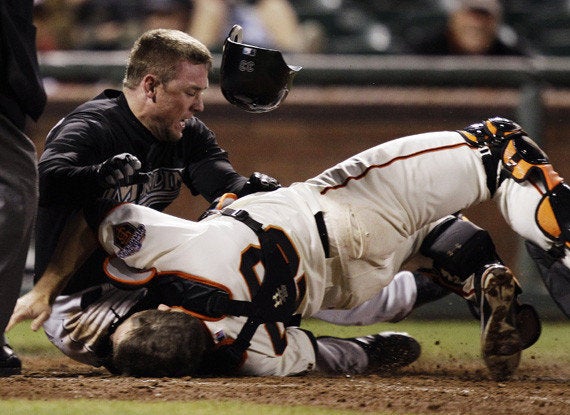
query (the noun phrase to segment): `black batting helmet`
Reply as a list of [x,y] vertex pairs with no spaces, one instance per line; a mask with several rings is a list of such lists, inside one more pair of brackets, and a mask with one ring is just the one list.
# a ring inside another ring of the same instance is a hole
[[234,25],[229,34],[224,44],[220,72],[220,80],[222,93],[229,102],[247,111],[257,113],[267,112],[277,108],[287,95],[291,87],[294,76],[302,68],[298,66],[290,66],[286,64],[280,51],[258,47],[241,43],[242,37],[242,28],[238,25]]

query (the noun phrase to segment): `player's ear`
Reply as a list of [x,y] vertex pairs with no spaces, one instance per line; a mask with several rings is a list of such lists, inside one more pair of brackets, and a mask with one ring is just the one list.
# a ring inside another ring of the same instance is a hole
[[151,74],[147,74],[143,79],[143,83],[144,91],[146,96],[153,99],[153,101],[156,94],[156,88],[160,83],[160,82],[156,76]]

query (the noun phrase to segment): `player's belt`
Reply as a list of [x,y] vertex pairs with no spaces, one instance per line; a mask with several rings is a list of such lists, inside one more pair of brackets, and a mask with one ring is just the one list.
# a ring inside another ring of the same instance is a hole
[[321,241],[326,258],[330,258],[330,248],[328,234],[324,218],[323,212],[319,210],[314,216],[317,228]]

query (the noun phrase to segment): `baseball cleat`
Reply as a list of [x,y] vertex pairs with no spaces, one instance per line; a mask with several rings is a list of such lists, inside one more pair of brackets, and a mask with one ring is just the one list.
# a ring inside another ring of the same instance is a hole
[[5,344],[0,347],[0,377],[4,377],[21,374],[21,362],[12,349],[9,345]]
[[369,359],[367,372],[373,372],[388,371],[409,365],[414,362],[419,358],[421,351],[421,346],[417,341],[406,333],[386,331],[377,334],[351,339],[364,349]]
[[516,324],[521,340],[521,349],[527,349],[537,342],[541,334],[542,327],[539,315],[538,314],[534,307],[529,304],[515,304]]
[[520,361],[522,346],[521,338],[516,326],[517,322],[515,311],[516,296],[518,284],[509,268],[497,264],[486,269],[481,276],[481,321],[482,325],[481,346],[483,358],[494,380],[505,380],[511,376],[517,368]]

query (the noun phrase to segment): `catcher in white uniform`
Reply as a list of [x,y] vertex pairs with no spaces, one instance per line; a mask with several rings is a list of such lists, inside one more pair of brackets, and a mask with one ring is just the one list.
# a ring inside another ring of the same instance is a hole
[[[501,265],[475,225],[449,215],[492,198],[511,228],[544,252],[567,251],[570,246],[566,213],[570,189],[554,171],[547,158],[518,125],[506,119],[494,118],[461,130],[421,134],[390,141],[356,155],[312,179],[269,193],[243,197],[199,222],[183,220],[139,206],[124,204],[112,207],[105,204],[85,212],[88,224],[98,231],[100,244],[113,256],[106,266],[109,277],[123,286],[144,287],[159,296],[159,302],[185,310],[205,323],[188,330],[202,343],[202,351],[193,356],[196,371],[217,366],[236,368],[240,374],[290,375],[311,370],[317,361],[311,336],[296,327],[285,327],[295,313],[307,318],[327,309],[347,309],[359,306],[388,286],[405,261],[420,252],[434,260],[448,286],[477,304],[482,320],[482,355],[494,378],[505,379],[518,367],[522,349],[528,345],[517,328],[519,284],[507,267]],[[137,314],[120,321],[113,340],[114,363],[120,373],[144,374],[148,361],[161,359],[152,353],[142,358],[137,332],[142,329],[145,342],[152,338],[151,325]],[[462,247],[472,244],[481,248],[481,268],[466,274]],[[137,359],[118,358],[130,344]],[[47,331],[61,323],[53,315],[45,327]],[[568,270],[570,257],[562,254],[558,263]],[[73,349],[73,340],[66,339],[68,351]],[[139,368],[125,367],[134,362]],[[160,326],[154,335],[161,337]]]

